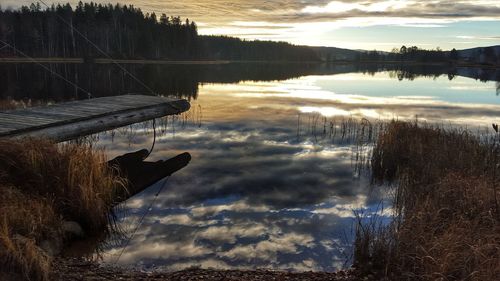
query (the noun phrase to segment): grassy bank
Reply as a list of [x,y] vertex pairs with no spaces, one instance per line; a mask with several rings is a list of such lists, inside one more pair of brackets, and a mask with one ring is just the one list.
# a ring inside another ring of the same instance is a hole
[[114,190],[125,187],[124,181],[107,167],[106,160],[102,152],[97,152],[86,146],[67,144],[62,145],[42,140],[29,140],[17,141],[0,140],[0,277],[12,272],[28,280],[49,280],[52,258],[50,249],[58,248],[69,239],[66,229],[69,225],[79,225],[86,235],[91,235],[109,231],[112,226],[110,214]]
[[377,228],[359,224],[357,231],[355,258],[355,267],[362,271],[375,273],[379,276],[394,280],[497,280],[500,275],[500,215],[499,211],[500,147],[498,136],[480,139],[466,130],[445,129],[402,122],[391,122],[381,133],[374,148],[371,166],[373,183],[390,183],[394,191],[394,219],[391,225]]

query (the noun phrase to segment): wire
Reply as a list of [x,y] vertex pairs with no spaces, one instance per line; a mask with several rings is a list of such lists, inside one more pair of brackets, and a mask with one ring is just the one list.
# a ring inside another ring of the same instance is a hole
[[10,46],[6,44],[4,46],[0,48],[1,51],[3,49]]
[[137,231],[141,226],[143,222],[146,217],[150,212],[151,211],[154,204],[162,191],[166,185],[170,176],[169,176],[167,177],[166,177],[164,182],[160,187],[153,200],[141,217],[138,223],[132,233],[132,234],[127,240],[125,244],[120,253],[114,262],[114,264],[117,264],[120,259],[128,246],[135,236],[135,235]]
[[4,47],[8,46],[18,53],[35,63],[51,73],[52,74],[65,81],[83,92],[87,94],[89,98],[93,95],[88,91],[82,88],[76,84],[69,80],[64,77],[43,64],[34,59],[10,44],[0,39],[1,44],[2,43],[6,45]]
[[[84,39],[90,44],[98,51],[109,59],[123,71],[130,76],[140,84],[146,89],[151,92],[151,93],[156,94],[153,90],[144,83],[138,78],[131,73],[125,68],[117,62],[110,56],[89,39],[82,33],[80,31],[73,27],[73,25],[66,21],[63,17],[56,13],[56,16]],[[51,8],[42,0],[38,0],[49,9]]]
[[[125,245],[115,261],[114,264],[117,264],[119,260],[125,251],[129,244],[133,239],[137,231],[140,227],[142,225],[143,221],[150,212],[156,200],[163,189],[165,187],[168,180],[170,176],[168,176],[156,194],[152,202],[148,207],[145,213],[143,214],[135,228],[132,234],[127,241]],[[156,128],[155,119],[153,119],[153,131],[154,135],[152,147],[147,155],[144,159],[148,158],[149,156],[152,152],[155,146],[156,140]]]

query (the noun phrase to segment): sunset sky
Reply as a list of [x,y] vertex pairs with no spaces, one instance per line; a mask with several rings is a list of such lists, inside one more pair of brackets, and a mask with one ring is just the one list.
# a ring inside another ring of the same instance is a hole
[[[457,0],[453,1],[441,0],[426,1],[398,0],[375,1],[371,0],[343,0],[339,1],[319,0],[238,0],[234,1],[212,0],[130,0],[121,2],[142,8],[144,12],[166,13],[170,15],[186,17],[197,22],[201,34],[220,34],[252,39],[286,41],[296,44],[320,46],[331,46],[355,49],[368,49],[387,50],[404,45],[415,45],[425,48],[434,48],[438,46],[444,49],[456,48],[461,49],[479,46],[500,45],[500,0]],[[0,0],[2,8],[13,8],[32,3],[25,0]],[[99,3],[107,3],[111,0],[93,0]],[[50,4],[59,1],[44,0]],[[74,5],[78,1],[68,1]]]

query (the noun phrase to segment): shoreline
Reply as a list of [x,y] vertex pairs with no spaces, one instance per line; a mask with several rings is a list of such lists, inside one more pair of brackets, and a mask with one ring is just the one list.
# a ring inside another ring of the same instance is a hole
[[321,281],[325,280],[336,281],[375,280],[374,276],[357,276],[353,270],[341,270],[334,272],[317,272],[313,271],[299,272],[292,272],[280,270],[260,269],[248,270],[226,269],[219,269],[192,267],[176,271],[155,271],[149,272],[141,271],[119,267],[103,266],[95,262],[86,260],[81,258],[57,258],[54,264],[54,269],[53,280],[92,280],[96,281],[107,280],[156,280],[239,280],[251,281],[274,280]]
[[232,60],[170,60],[160,59],[156,60],[152,59],[119,59],[93,58],[87,61],[83,58],[62,58],[56,57],[52,58],[48,57],[36,58],[27,58],[15,57],[1,58],[0,56],[0,63],[36,63],[71,64],[82,64],[86,63],[105,64],[111,64],[115,63],[124,64],[137,64],[160,65],[222,65],[244,63],[250,63],[261,64],[265,63],[272,64],[335,64],[339,65],[362,64],[394,65],[415,66],[438,66],[458,68],[461,67],[470,67],[486,69],[499,69],[500,65],[485,64],[458,62],[429,62],[407,61],[351,61],[347,60],[329,61],[264,61]]
[[[160,64],[183,65],[214,65],[227,64],[231,61],[221,60],[194,61],[192,60],[181,61],[165,60],[149,60],[135,59],[137,60],[129,59],[109,59],[98,58],[90,60],[92,63],[101,64],[110,64],[114,63],[127,64]],[[85,59],[81,58],[34,58],[30,59],[26,58],[0,58],[0,63],[56,63],[77,64],[81,64],[85,63]]]

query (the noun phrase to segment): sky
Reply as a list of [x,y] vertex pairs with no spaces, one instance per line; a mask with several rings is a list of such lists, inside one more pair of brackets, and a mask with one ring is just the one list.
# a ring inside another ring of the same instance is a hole
[[[285,41],[295,44],[317,46],[330,46],[354,49],[387,50],[404,45],[414,45],[428,49],[439,47],[443,49],[462,49],[480,46],[500,45],[500,0],[431,0],[425,1],[403,0],[341,0],[337,1],[321,0],[238,0],[231,1],[215,0],[121,0],[122,4],[132,4],[145,12],[166,13],[173,16],[179,16],[193,20],[198,24],[200,34],[228,35],[252,40],[256,39],[263,40]],[[28,0],[0,0],[2,8],[12,8],[30,4]],[[99,3],[107,3],[114,0],[93,0]],[[49,5],[58,1],[45,0]],[[71,0],[62,2],[78,3]]]

